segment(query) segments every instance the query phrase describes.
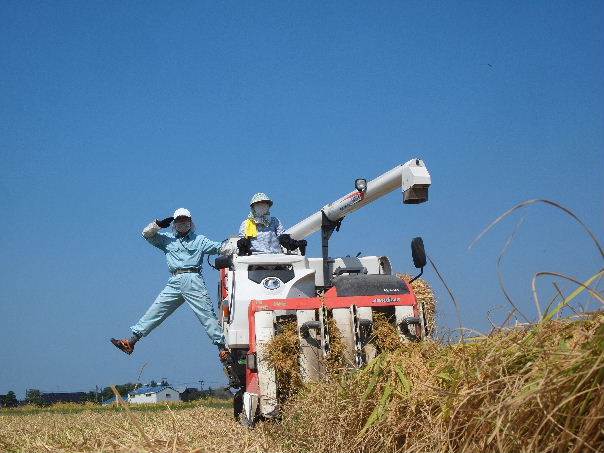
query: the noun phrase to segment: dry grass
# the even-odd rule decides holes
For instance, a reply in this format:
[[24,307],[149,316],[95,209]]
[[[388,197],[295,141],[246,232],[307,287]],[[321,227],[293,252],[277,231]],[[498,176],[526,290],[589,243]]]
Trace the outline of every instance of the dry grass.
[[[84,410],[70,413],[54,410],[35,412],[20,411],[4,412],[0,415],[0,451],[21,452],[60,451],[73,452],[226,452],[273,452],[281,450],[269,448],[269,440],[262,430],[249,431],[235,422],[232,416],[232,409],[189,406],[184,409],[163,407],[139,407],[133,413],[134,421],[130,420],[122,409]],[[136,423],[143,427],[148,443],[139,432]]]
[[272,426],[272,435],[292,451],[339,452],[450,452],[519,452],[604,451],[604,314],[594,314],[587,320],[574,322],[554,321],[529,330],[501,331],[468,344],[444,345],[435,342],[411,343],[396,351],[382,354],[360,372],[343,375],[341,379],[318,383],[306,388],[288,402],[282,423]]
[[[391,326],[383,316],[374,318],[374,340],[383,352],[362,370],[343,372],[341,337],[334,323],[330,321],[332,353],[326,364],[332,371],[320,382],[303,387],[298,368],[299,346],[295,324],[286,325],[270,346],[270,356],[281,386],[289,386],[281,422],[263,423],[251,432],[235,423],[230,409],[198,406],[133,407],[129,417],[123,410],[62,407],[56,410],[20,409],[0,412],[0,451],[141,452],[351,452],[367,453],[378,452],[591,452],[604,451],[604,313],[592,313],[579,320],[551,320],[554,315],[584,289],[604,304],[601,294],[588,287],[602,271],[584,283],[560,274],[544,272],[536,274],[533,280],[534,303],[539,308],[534,282],[537,277],[547,275],[566,279],[580,286],[536,325],[518,329],[500,329],[487,336],[473,338],[471,342],[448,345],[429,340],[421,343],[402,343],[393,337]],[[436,303],[431,287],[420,278],[412,284],[417,297],[424,305],[428,329],[431,334],[435,331]],[[515,210],[540,202],[562,209],[585,228],[604,258],[604,251],[591,231],[569,210],[549,200],[529,200],[507,211],[487,227],[474,242]],[[514,311],[518,310],[503,290]],[[411,276],[399,274],[407,282]]]

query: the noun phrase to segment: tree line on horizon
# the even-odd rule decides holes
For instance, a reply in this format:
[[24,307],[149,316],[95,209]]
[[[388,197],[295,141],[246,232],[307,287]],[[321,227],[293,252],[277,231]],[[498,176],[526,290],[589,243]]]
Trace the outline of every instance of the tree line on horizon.
[[[83,403],[90,402],[99,404],[106,400],[110,399],[115,396],[110,386],[97,390],[85,392],[44,392],[38,389],[27,389],[25,399],[19,400],[16,396],[15,392],[11,390],[4,395],[0,395],[0,407],[15,407],[30,404],[30,405],[43,406],[53,404],[58,395],[66,396],[65,400],[69,400],[68,395],[73,396],[73,401],[66,402],[79,402]],[[141,383],[132,383],[128,383],[115,385],[117,392],[125,399],[128,393],[138,388],[145,386]],[[163,381],[159,384],[154,380],[145,385],[153,387],[160,385],[170,385],[167,381]]]

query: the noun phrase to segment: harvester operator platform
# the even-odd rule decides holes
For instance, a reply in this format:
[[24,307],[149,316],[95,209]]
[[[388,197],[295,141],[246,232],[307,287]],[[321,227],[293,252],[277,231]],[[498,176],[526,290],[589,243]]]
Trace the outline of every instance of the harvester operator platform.
[[305,240],[297,241],[291,238],[288,234],[284,234],[284,227],[278,218],[271,216],[270,212],[273,202],[265,193],[260,192],[252,196],[250,203],[250,212],[247,218],[242,223],[239,230],[240,239],[236,242],[240,255],[263,254],[275,254],[282,253],[281,246],[290,251],[300,248],[303,255],[307,244]]

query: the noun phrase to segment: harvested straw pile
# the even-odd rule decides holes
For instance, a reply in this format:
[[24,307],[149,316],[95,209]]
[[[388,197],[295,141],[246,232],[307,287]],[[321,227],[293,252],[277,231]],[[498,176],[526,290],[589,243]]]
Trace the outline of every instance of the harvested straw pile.
[[389,322],[388,316],[386,314],[379,312],[373,312],[373,329],[370,342],[374,344],[379,352],[390,351],[394,351],[404,345],[404,343],[399,332],[393,323]]
[[[428,334],[430,337],[435,332],[436,326],[436,298],[432,289],[428,282],[421,277],[410,284],[415,294],[418,301],[424,305],[424,312],[426,319]],[[407,282],[408,282],[414,277],[408,274],[398,273],[395,275]]]
[[278,400],[282,402],[301,388],[303,384],[299,363],[300,349],[300,343],[297,331],[297,323],[292,320],[281,323],[279,331],[271,341],[267,344],[268,364],[275,370],[277,386],[279,390]]
[[[277,386],[279,390],[278,399],[281,403],[300,390],[304,385],[300,369],[299,360],[301,350],[296,321],[289,320],[281,323],[277,335],[267,344],[268,364],[275,370]],[[322,364],[327,377],[332,376],[347,368],[345,356],[345,346],[340,332],[334,320],[330,318],[328,324],[330,335],[330,352]]]
[[409,343],[395,353],[383,353],[361,371],[342,375],[341,379],[318,383],[306,388],[287,403],[282,423],[272,427],[272,436],[295,451],[336,452],[451,452],[569,452],[604,451],[604,314],[599,313],[581,321],[553,321],[525,330],[501,331],[466,344],[440,345],[435,342]]

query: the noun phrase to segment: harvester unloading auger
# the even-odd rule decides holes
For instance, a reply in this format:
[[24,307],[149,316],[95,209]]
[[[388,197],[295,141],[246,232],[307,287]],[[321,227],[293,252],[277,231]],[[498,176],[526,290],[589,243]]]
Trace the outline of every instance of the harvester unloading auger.
[[[286,231],[294,240],[301,240],[320,230],[322,242],[322,258],[308,258],[299,249],[280,254],[265,254],[245,256],[240,253],[216,259],[216,267],[220,269],[219,299],[221,306],[220,319],[228,346],[232,354],[234,371],[242,385],[234,398],[235,415],[246,425],[253,425],[258,418],[273,418],[279,415],[278,395],[280,391],[274,370],[268,363],[266,346],[273,339],[280,321],[287,319],[296,321],[300,345],[299,366],[304,381],[317,380],[322,374],[326,356],[330,355],[330,336],[328,320],[332,319],[339,330],[345,348],[344,355],[351,367],[361,367],[375,357],[376,349],[370,342],[374,313],[385,313],[405,341],[419,341],[426,336],[427,329],[422,304],[417,301],[411,286],[392,274],[391,264],[387,256],[340,257],[331,259],[328,255],[328,242],[334,230],[338,231],[344,217],[400,187],[403,191],[403,204],[417,204],[427,201],[431,178],[421,159],[412,159],[372,180],[356,179],[354,191],[329,204]],[[415,267],[423,269],[425,258],[421,237],[411,241]]]

